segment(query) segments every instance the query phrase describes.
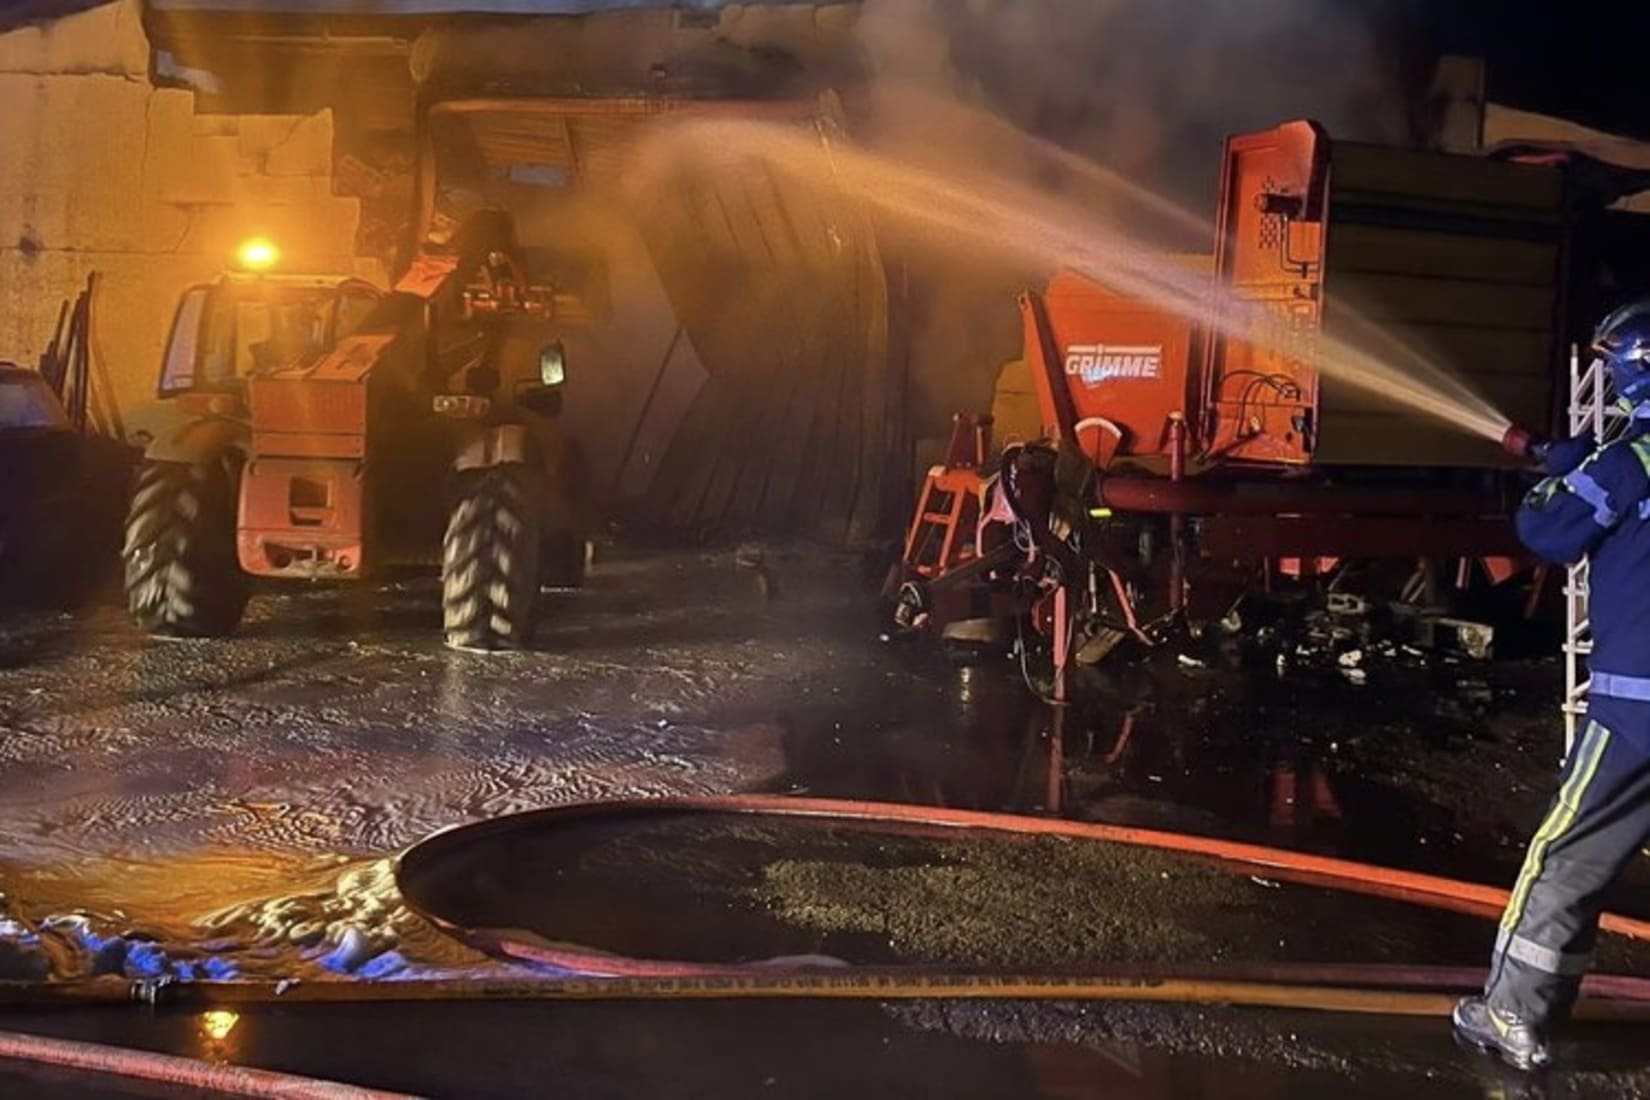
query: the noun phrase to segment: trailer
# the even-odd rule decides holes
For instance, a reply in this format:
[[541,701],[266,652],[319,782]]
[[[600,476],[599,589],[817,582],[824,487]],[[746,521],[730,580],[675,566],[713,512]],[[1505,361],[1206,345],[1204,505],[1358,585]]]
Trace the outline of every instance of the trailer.
[[[1324,368],[1324,348],[1345,345],[1424,358],[1444,384],[1479,394],[1515,424],[1552,425],[1573,310],[1567,294],[1574,194],[1561,167],[1334,141],[1314,122],[1297,121],[1227,140],[1223,157],[1207,309],[1189,316],[1115,292],[1091,275],[1065,271],[1018,301],[1040,424],[1035,438],[993,448],[991,416],[959,416],[947,461],[926,476],[890,588],[900,625],[941,629],[966,618],[1017,618],[1048,640],[1059,682],[1072,661],[1097,661],[1126,637],[1156,645],[1174,623],[1218,618],[1244,591],[1349,574],[1378,562],[1391,577],[1389,594],[1429,608],[1445,607],[1450,589],[1529,576],[1509,519],[1522,489],[1518,461],[1498,446],[1388,401]],[[1242,338],[1222,311],[1251,310]]]
[[0,358],[0,557],[0,606],[71,606],[96,594],[112,576],[120,545],[120,518],[137,454],[128,444],[102,379],[95,388],[90,336],[93,304],[99,280],[93,272],[73,302],[63,302],[54,336],[35,368],[24,367]]

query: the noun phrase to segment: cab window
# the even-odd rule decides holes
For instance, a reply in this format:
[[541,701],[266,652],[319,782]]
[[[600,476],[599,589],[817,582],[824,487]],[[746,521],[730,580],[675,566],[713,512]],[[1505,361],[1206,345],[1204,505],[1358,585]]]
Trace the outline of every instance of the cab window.
[[194,287],[185,293],[175,313],[164,360],[159,389],[162,396],[192,389],[196,383],[196,373],[201,345],[202,321],[210,291],[205,287]]

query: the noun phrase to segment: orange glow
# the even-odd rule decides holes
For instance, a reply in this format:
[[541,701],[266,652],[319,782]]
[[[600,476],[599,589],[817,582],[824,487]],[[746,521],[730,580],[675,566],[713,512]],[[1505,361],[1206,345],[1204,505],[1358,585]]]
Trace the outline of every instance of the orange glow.
[[238,1014],[228,1010],[210,1010],[201,1015],[201,1030],[206,1037],[215,1042],[221,1042],[234,1030],[239,1020]]
[[241,268],[251,271],[260,271],[269,269],[279,261],[280,253],[276,245],[266,238],[256,237],[243,242],[237,252],[238,263]]

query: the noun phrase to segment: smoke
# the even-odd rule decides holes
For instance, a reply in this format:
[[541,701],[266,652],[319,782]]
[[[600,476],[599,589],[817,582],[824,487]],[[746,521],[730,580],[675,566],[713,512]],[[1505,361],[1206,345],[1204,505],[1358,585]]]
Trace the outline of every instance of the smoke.
[[1213,196],[1215,156],[1226,134],[1270,127],[1291,117],[1315,117],[1340,139],[1404,143],[1409,116],[1394,4],[1366,0],[926,0],[867,0],[857,31],[873,76],[870,123],[876,135],[899,142],[988,156],[1001,165],[992,148],[968,148],[970,135],[951,126],[934,130],[916,92],[987,110],[1004,121],[1202,210]]
[[[870,146],[960,178],[1004,177],[1130,225],[1133,236],[1168,251],[1209,251],[1221,144],[1229,134],[1268,128],[1291,118],[1314,117],[1336,138],[1403,144],[1410,125],[1395,5],[1359,0],[867,0],[857,29],[871,78],[856,101],[856,130]],[[1017,355],[1020,339],[1013,292],[1048,277],[1048,271],[985,266],[963,269],[896,238],[892,251],[910,267],[921,292],[908,306],[912,374],[920,434],[941,434],[952,410],[988,407],[998,368]]]

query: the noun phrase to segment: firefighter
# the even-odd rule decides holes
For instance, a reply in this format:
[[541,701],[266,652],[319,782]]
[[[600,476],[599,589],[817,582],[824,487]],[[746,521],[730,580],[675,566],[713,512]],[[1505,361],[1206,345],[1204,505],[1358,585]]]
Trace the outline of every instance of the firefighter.
[[1501,922],[1484,995],[1461,1000],[1452,1015],[1457,1036],[1521,1069],[1536,1069],[1550,1062],[1549,1030],[1568,1016],[1594,948],[1605,892],[1650,835],[1650,299],[1618,309],[1596,329],[1593,349],[1607,367],[1630,425],[1622,437],[1600,449],[1590,437],[1553,446],[1544,460],[1546,477],[1529,492],[1516,516],[1519,537],[1533,551],[1554,565],[1570,565],[1590,556],[1590,615],[1594,637],[1587,723],[1564,764],[1559,789],[1531,843]]

